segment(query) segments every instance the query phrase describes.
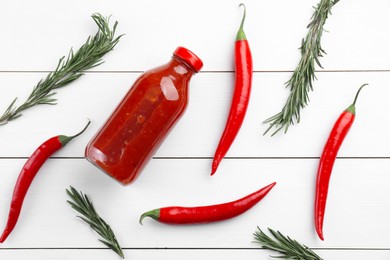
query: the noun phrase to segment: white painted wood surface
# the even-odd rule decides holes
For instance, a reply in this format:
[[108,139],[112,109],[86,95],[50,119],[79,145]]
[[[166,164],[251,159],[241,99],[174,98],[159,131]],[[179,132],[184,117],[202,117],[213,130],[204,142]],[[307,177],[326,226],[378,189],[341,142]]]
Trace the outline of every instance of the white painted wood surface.
[[[298,48],[317,0],[303,1],[245,1],[247,8],[246,33],[252,48],[255,70],[251,100],[246,118],[239,134],[215,176],[209,177],[211,160],[226,119],[233,87],[233,43],[242,14],[238,1],[180,1],[176,0],[154,1],[91,1],[6,0],[0,2],[2,37],[0,45],[0,111],[16,96],[23,100],[39,80],[55,67],[59,57],[66,55],[70,47],[78,48],[97,29],[89,15],[99,12],[119,22],[118,33],[125,34],[113,52],[104,57],[105,63],[88,73],[76,82],[57,91],[58,105],[36,107],[25,112],[23,117],[0,128],[0,229],[5,225],[14,184],[24,162],[40,143],[57,134],[73,134],[83,127],[89,117],[92,121],[90,128],[47,162],[38,174],[29,191],[17,226],[6,242],[0,246],[0,259],[116,259],[117,255],[103,247],[89,227],[76,218],[75,213],[66,203],[65,189],[71,185],[90,195],[97,209],[116,232],[128,259],[269,259],[271,252],[259,249],[252,236],[257,227],[277,229],[315,249],[325,259],[390,259],[390,192],[389,111],[390,56],[388,52],[390,37],[388,33],[390,2],[385,0],[367,2],[360,0],[340,0],[326,24],[328,32],[323,35],[323,47],[328,53],[321,61],[325,69],[319,69],[309,105],[302,113],[302,122],[289,130],[288,134],[271,137],[262,135],[267,127],[262,121],[279,111],[289,92],[283,87],[299,59]],[[167,62],[173,50],[180,45],[186,46],[200,56],[205,64],[203,70],[191,80],[190,102],[185,114],[158,151],[138,180],[130,186],[122,187],[83,159],[84,147],[142,71]],[[245,214],[225,222],[192,226],[167,226],[145,219],[143,227],[138,222],[139,215],[148,209],[170,205],[205,205],[234,200],[274,181],[278,183],[265,199]],[[357,89],[363,83],[371,84],[361,94],[357,106],[357,118],[339,153],[331,181],[324,228],[325,242],[320,241],[315,234],[313,222],[313,204],[317,163],[324,144],[335,119],[350,104]]]

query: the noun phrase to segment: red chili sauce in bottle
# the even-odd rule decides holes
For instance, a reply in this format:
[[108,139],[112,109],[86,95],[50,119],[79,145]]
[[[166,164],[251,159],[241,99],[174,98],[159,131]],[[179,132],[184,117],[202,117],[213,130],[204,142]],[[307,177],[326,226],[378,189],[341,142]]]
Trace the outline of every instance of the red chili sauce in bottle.
[[181,116],[185,110],[188,100],[188,85],[192,76],[202,68],[203,63],[194,53],[183,47],[178,47],[174,52],[171,60],[166,64],[148,71],[139,77],[126,95],[103,126],[88,144],[86,148],[85,155],[88,160],[109,175],[123,184],[128,184],[134,181],[146,164],[152,157],[175,123]]

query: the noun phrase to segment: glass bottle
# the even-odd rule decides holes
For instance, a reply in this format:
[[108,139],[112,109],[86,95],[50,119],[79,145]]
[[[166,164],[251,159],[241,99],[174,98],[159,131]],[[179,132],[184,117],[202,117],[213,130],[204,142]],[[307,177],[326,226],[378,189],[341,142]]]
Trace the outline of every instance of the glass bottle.
[[85,152],[86,159],[121,183],[126,184],[133,182],[156,151],[169,132],[185,110],[188,100],[188,85],[191,77],[201,69],[203,65],[202,61],[193,53],[184,47],[178,47],[174,52],[171,60],[166,64],[143,73],[136,81],[103,126],[87,145]]

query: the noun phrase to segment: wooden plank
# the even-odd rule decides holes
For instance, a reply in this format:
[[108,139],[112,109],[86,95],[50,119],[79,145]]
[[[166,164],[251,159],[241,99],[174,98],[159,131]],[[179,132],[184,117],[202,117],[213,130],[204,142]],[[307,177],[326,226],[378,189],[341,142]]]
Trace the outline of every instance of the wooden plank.
[[[390,193],[388,187],[388,173],[390,164],[388,160],[373,159],[367,160],[338,160],[335,165],[330,187],[324,227],[325,241],[320,241],[315,234],[313,223],[313,207],[317,159],[289,160],[270,159],[266,160],[226,160],[214,177],[209,176],[210,160],[153,160],[135,183],[127,187],[121,186],[84,160],[77,159],[51,159],[43,168],[34,182],[25,201],[24,208],[17,226],[2,248],[91,247],[100,247],[97,237],[90,228],[75,217],[76,213],[67,205],[65,189],[71,185],[91,196],[96,208],[116,232],[123,247],[140,248],[170,247],[177,248],[256,248],[252,235],[258,225],[262,230],[271,227],[293,237],[311,247],[320,248],[388,248],[388,243],[383,239],[390,231],[390,227],[387,223],[390,216],[388,208]],[[215,204],[235,200],[275,181],[277,185],[260,203],[241,216],[224,222],[190,226],[174,226],[161,224],[145,218],[143,227],[137,221],[143,212],[158,207],[173,205],[189,206]],[[1,159],[0,166],[3,172],[0,176],[0,227],[4,225],[13,187],[19,170],[25,160]]]
[[[127,259],[152,259],[161,260],[168,259],[172,260],[187,259],[220,259],[233,260],[245,257],[245,259],[251,260],[266,259],[273,259],[268,256],[273,254],[272,252],[264,250],[221,249],[215,250],[195,250],[191,249],[187,250],[174,249],[163,250],[165,249],[155,250],[137,250],[126,249],[124,250]],[[115,259],[115,254],[107,249],[51,249],[47,250],[37,249],[35,250],[0,250],[0,257],[4,259],[11,259],[15,260],[22,259],[55,259],[62,260],[69,259],[78,260],[92,258],[96,260],[111,259]],[[372,250],[367,250],[363,251],[359,250],[322,250],[317,253],[326,260],[339,259],[351,259],[362,260],[366,259],[379,260],[383,260],[388,259],[389,250],[383,250],[378,251]]]
[[[18,1],[1,1],[0,10],[5,10],[0,18],[1,24],[8,25],[3,27],[3,33],[8,40],[2,41],[0,51],[0,70],[37,71],[54,69],[60,57],[67,54],[71,46],[78,48],[89,35],[94,35],[97,30],[89,16],[96,11],[106,15],[113,15],[112,20],[119,20],[118,33],[126,34],[112,53],[103,59],[108,62],[95,70],[113,71],[122,70],[143,71],[156,64],[164,63],[178,45],[185,45],[204,59],[204,71],[224,71],[233,69],[233,44],[243,11],[238,8],[237,2],[224,0],[212,1],[201,0],[195,3],[175,0],[159,1],[152,0],[142,1],[117,0],[108,2],[99,2],[91,0],[80,2],[75,0],[55,4],[46,0],[28,2]],[[325,27],[331,33],[325,33],[322,47],[329,53],[321,61],[327,70],[373,70],[390,69],[390,60],[386,49],[390,44],[390,36],[384,33],[390,21],[387,11],[390,7],[390,3],[385,0],[377,0],[374,5],[368,5],[362,0],[337,3]],[[249,0],[245,2],[248,9],[246,31],[253,50],[255,70],[293,70],[298,63],[301,40],[307,32],[306,26],[309,22],[317,1],[293,1],[283,0],[264,2]]]
[[[301,123],[292,127],[286,135],[282,134],[272,137],[263,135],[268,125],[261,122],[280,111],[289,92],[284,87],[284,83],[291,73],[255,73],[253,90],[246,118],[238,135],[227,155],[229,157],[319,157],[329,132],[338,116],[352,101],[359,86],[364,83],[370,83],[362,92],[357,104],[357,117],[351,131],[339,153],[341,157],[389,157],[387,137],[390,130],[390,122],[385,119],[390,108],[390,104],[387,100],[388,87],[386,82],[390,82],[390,73],[378,72],[352,73],[320,73],[310,96],[311,101],[308,107],[303,110]],[[63,157],[79,157],[83,156],[85,146],[103,124],[140,73],[88,73],[84,78],[70,86],[57,90],[58,106],[39,106],[26,111],[23,117],[0,128],[0,157],[28,157],[38,145],[51,136],[59,134],[72,134],[82,129],[89,117],[92,121],[90,128],[74,142],[55,155]],[[156,154],[159,157],[212,157],[224,128],[230,105],[233,88],[233,77],[231,73],[201,73],[193,78],[190,87],[190,101],[186,112]],[[0,85],[10,86],[0,97],[1,110],[5,109],[7,104],[17,96],[22,100],[30,93],[33,84],[46,74],[14,73],[0,73]]]

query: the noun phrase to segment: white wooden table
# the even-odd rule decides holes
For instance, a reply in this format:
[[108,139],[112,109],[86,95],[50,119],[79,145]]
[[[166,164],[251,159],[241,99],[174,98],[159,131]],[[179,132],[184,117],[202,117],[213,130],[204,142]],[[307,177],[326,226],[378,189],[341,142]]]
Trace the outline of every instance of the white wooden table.
[[[121,0],[105,1],[2,0],[0,4],[1,41],[0,46],[0,110],[4,109],[17,95],[23,101],[36,83],[55,67],[59,58],[67,53],[72,45],[76,50],[88,36],[96,33],[96,26],[90,17],[92,13],[98,12],[119,22],[118,33],[126,34],[113,51],[103,58],[106,62],[69,86],[57,90],[58,105],[36,107],[25,112],[23,117],[0,128],[0,229],[5,225],[14,184],[21,168],[28,157],[42,141],[58,134],[73,134],[84,126],[88,117],[93,123],[84,134],[57,153],[43,167],[30,188],[17,226],[6,242],[0,245],[0,259],[120,259],[97,240],[97,235],[84,223],[75,217],[76,213],[67,205],[65,189],[71,185],[89,195],[100,213],[115,231],[128,259],[269,259],[270,252],[253,243],[253,234],[257,227],[277,229],[312,248],[325,259],[389,259],[390,255],[390,139],[389,94],[390,71],[389,0],[340,0],[327,22],[322,44],[328,54],[321,60],[324,69],[319,69],[308,107],[302,111],[302,122],[287,133],[271,137],[262,135],[267,126],[261,122],[280,110],[289,92],[284,87],[299,59],[299,47],[317,0],[245,1],[247,12],[245,30],[252,49],[254,64],[253,90],[247,115],[240,132],[215,176],[209,177],[211,160],[225,124],[233,88],[233,43],[242,15],[238,1]],[[189,48],[205,61],[203,71],[192,78],[190,89],[190,102],[185,114],[135,183],[125,187],[118,184],[87,162],[83,157],[85,146],[141,72],[167,62],[175,48],[180,45]],[[156,207],[172,205],[206,205],[235,200],[274,181],[278,183],[264,200],[243,215],[224,222],[192,226],[168,226],[146,219],[142,227],[138,222],[139,214]],[[370,84],[361,94],[357,106],[357,118],[339,153],[332,176],[324,225],[325,241],[320,241],[314,232],[313,209],[316,172],[319,157],[331,127],[341,111],[350,104],[358,87],[364,83]]]

